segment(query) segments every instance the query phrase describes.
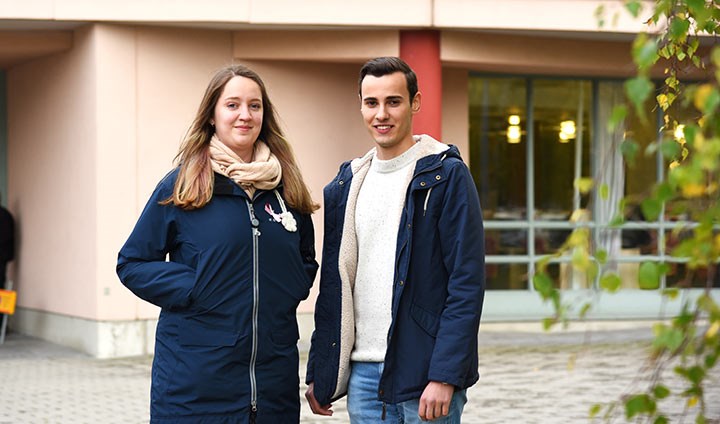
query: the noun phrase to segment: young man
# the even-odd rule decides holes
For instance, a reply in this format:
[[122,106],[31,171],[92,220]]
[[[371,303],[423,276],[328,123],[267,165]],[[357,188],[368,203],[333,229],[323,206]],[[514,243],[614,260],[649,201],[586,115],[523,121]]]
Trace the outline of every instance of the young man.
[[416,76],[406,63],[396,57],[381,57],[369,61],[361,68],[359,82],[362,117],[376,145],[365,156],[343,164],[338,175],[324,190],[325,228],[320,290],[315,311],[315,327],[308,363],[306,396],[314,413],[321,415],[332,415],[331,402],[347,394],[351,423],[401,422],[410,423],[428,420],[445,423],[459,423],[466,397],[465,390],[478,380],[478,331],[484,295],[484,239],[481,208],[473,181],[456,148],[439,142],[426,135],[412,136],[412,116],[420,110],[421,100]]

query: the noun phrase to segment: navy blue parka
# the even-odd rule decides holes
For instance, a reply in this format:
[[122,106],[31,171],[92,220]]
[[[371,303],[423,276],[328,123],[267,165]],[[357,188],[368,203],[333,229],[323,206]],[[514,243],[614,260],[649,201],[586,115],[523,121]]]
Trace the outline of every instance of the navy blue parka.
[[[457,148],[451,145],[444,153],[425,156],[417,162],[403,208],[398,236],[392,297],[392,321],[387,337],[388,342],[383,372],[378,389],[378,398],[383,402],[396,403],[419,398],[429,381],[445,382],[463,390],[478,381],[478,332],[484,296],[484,234],[478,194],[468,168],[461,160]],[[325,210],[323,254],[319,296],[315,307],[315,327],[309,356],[306,383],[314,383],[314,395],[320,404],[324,405],[346,394],[350,366],[348,354],[354,341],[351,286],[343,282],[343,273],[354,279],[354,273],[342,272],[349,255],[343,251],[343,233],[355,230],[344,226],[347,207],[352,198],[352,184],[359,171],[350,161],[341,165],[338,175],[324,188]]]
[[124,285],[142,299],[161,307],[156,333],[155,353],[152,370],[151,407],[151,422],[159,424],[177,423],[210,424],[248,423],[253,408],[257,423],[299,423],[299,393],[296,309],[300,301],[307,297],[318,267],[315,258],[313,225],[310,217],[290,209],[297,222],[297,232],[288,231],[266,211],[266,206],[276,213],[282,212],[278,197],[283,190],[257,191],[252,199],[237,185],[225,176],[215,174],[212,200],[201,209],[187,210],[159,203],[171,197],[179,169],[175,169],[158,184],[129,238],[119,253],[117,272]]

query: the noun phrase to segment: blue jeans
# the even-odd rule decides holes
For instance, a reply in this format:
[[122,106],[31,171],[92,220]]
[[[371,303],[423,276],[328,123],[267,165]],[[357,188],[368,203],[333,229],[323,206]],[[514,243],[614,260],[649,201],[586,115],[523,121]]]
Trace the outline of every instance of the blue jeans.
[[351,424],[414,424],[428,422],[438,424],[460,424],[462,412],[467,399],[465,390],[456,391],[452,398],[448,415],[431,421],[421,421],[418,415],[419,403],[419,398],[395,404],[386,404],[386,419],[382,421],[383,403],[379,400],[377,391],[384,364],[372,362],[353,362],[348,391],[347,407]]

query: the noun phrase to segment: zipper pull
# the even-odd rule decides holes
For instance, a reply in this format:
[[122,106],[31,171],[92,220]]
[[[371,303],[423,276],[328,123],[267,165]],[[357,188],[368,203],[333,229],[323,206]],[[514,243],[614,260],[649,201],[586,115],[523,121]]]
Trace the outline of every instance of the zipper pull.
[[256,424],[257,408],[256,402],[253,401],[251,404],[250,418],[249,423],[252,424]]
[[259,229],[259,221],[256,216],[255,213],[252,203],[246,200],[250,218],[250,222],[253,229],[253,235],[256,236],[260,236],[261,234],[260,230]]
[[255,214],[253,205],[250,203],[248,203],[249,213],[250,211],[251,224],[254,228],[258,228],[259,226],[259,220],[257,219]]
[[384,421],[385,421],[386,415],[386,403],[384,402],[382,402],[382,409],[381,420]]

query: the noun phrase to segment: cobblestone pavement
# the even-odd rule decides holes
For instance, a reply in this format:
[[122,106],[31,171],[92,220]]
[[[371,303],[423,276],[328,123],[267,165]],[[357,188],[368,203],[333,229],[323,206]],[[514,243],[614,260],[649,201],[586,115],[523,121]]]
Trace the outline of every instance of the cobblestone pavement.
[[[589,423],[588,410],[593,403],[613,400],[635,386],[650,337],[650,330],[646,328],[607,331],[551,333],[512,331],[481,331],[480,382],[467,391],[469,400],[463,416],[463,424],[522,423]],[[66,423],[71,424],[147,423],[151,357],[143,357],[99,360],[69,349],[10,332],[4,345],[0,345],[0,424]],[[318,417],[311,414],[306,404],[302,405],[301,422],[308,424],[339,424],[348,422],[343,399],[334,405],[334,417]],[[720,369],[706,383],[710,422],[720,423]],[[681,422],[685,403],[679,399],[661,402],[659,408],[671,417],[671,422]],[[670,388],[678,388],[679,380],[669,371],[664,374]],[[691,423],[695,420],[687,417],[684,422]]]

